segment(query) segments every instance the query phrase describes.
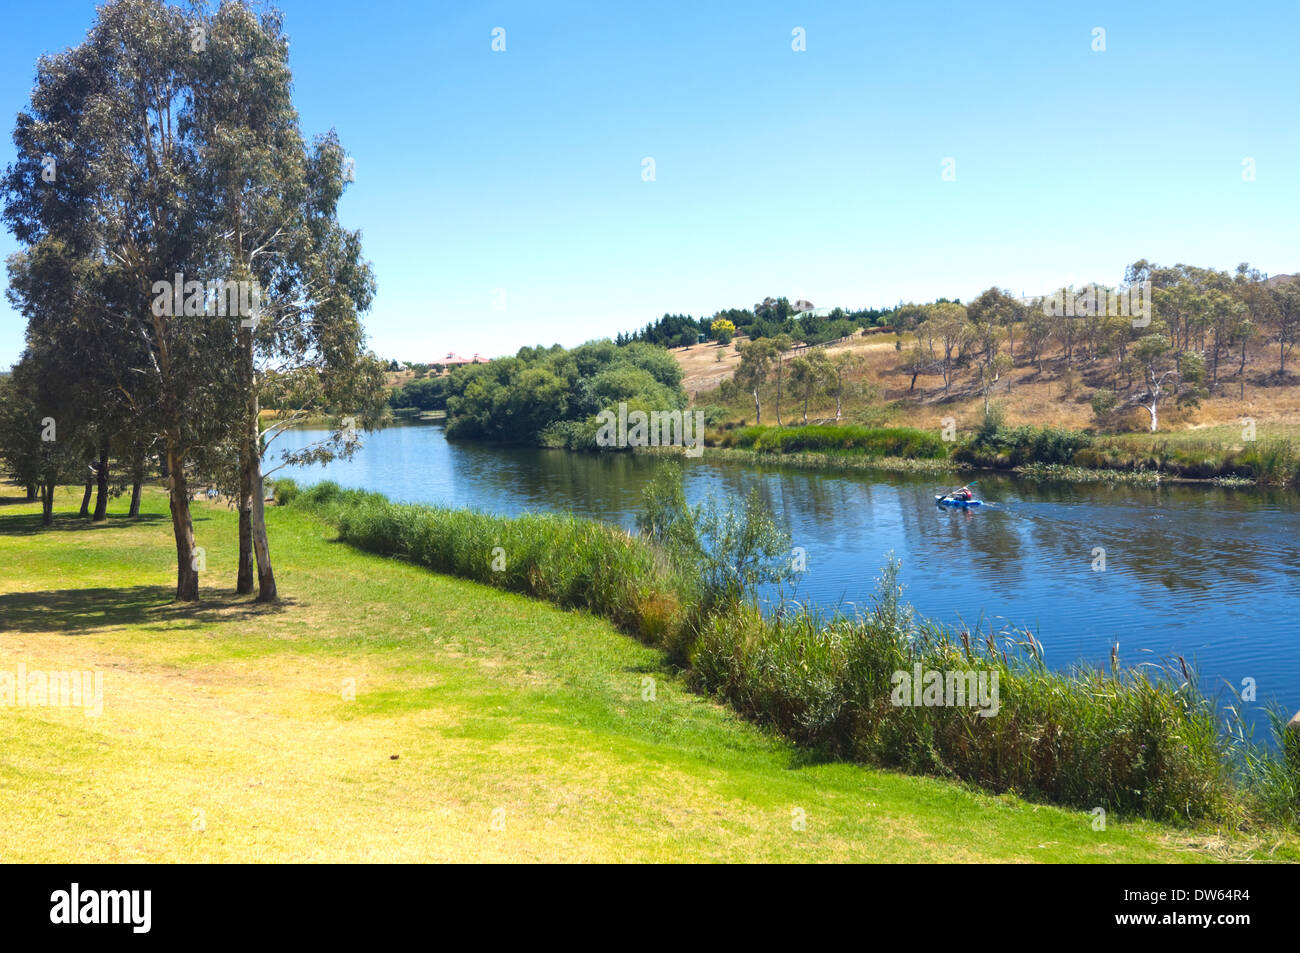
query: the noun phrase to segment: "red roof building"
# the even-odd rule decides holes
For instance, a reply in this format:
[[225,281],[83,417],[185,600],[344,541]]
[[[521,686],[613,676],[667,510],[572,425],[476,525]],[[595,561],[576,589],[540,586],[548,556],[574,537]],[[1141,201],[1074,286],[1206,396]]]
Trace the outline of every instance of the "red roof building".
[[467,359],[452,352],[448,352],[444,358],[431,362],[434,364],[445,366],[458,366],[470,364],[485,364],[490,362],[490,360],[481,356],[476,352],[472,359]]

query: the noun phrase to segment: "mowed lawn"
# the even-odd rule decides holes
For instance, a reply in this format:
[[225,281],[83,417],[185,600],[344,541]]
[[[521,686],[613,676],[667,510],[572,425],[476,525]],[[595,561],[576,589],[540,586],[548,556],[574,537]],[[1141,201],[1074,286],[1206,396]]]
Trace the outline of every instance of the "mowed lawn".
[[164,496],[147,494],[144,519],[130,522],[119,499],[106,525],[94,526],[73,516],[80,493],[67,492],[58,501],[56,526],[42,529],[37,505],[7,499],[0,509],[0,669],[103,672],[103,714],[58,707],[0,707],[0,862],[237,861],[1196,861],[1295,856],[1271,843],[1111,818],[1096,832],[1091,815],[976,793],[954,784],[838,763],[819,763],[684,688],[655,652],[593,618],[362,553],[333,541],[332,529],[293,509],[268,511],[282,605],[265,609],[233,595],[236,520],[223,505],[195,504],[196,534],[207,558],[199,607],[172,606],[175,555]]

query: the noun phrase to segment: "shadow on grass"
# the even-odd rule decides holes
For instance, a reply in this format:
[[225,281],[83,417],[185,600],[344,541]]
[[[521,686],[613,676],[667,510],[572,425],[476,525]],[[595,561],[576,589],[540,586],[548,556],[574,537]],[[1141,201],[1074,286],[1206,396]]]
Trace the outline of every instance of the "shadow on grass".
[[42,521],[42,514],[38,513],[7,515],[0,519],[0,535],[15,536],[29,536],[47,532],[117,529],[141,525],[170,524],[170,518],[161,514],[151,513],[132,518],[123,514],[110,514],[105,521],[94,523],[89,519],[66,513],[55,513],[52,524],[47,527]]
[[294,605],[293,599],[271,604],[256,603],[250,596],[241,596],[227,590],[202,593],[199,603],[175,603],[173,587],[153,586],[54,590],[0,594],[0,635],[11,631],[58,632],[69,635],[77,635],[108,627],[154,625],[161,624],[165,628],[188,628],[196,625],[234,620],[247,621],[283,612]]

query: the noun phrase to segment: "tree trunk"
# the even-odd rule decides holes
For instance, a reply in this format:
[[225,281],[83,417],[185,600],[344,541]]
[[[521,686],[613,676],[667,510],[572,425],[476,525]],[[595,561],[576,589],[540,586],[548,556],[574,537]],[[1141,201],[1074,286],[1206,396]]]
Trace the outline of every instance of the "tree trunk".
[[42,484],[41,489],[43,525],[52,525],[52,514],[53,498],[56,485],[54,479],[48,479]]
[[193,526],[190,508],[189,488],[185,477],[183,461],[179,454],[179,433],[168,433],[167,462],[169,474],[169,501],[177,554],[177,580],[176,601],[183,602],[198,601],[198,567],[196,563]]
[[252,531],[257,562],[258,580],[257,602],[278,602],[278,593],[270,559],[269,547],[264,514],[264,489],[260,466],[260,454],[256,454],[255,459],[252,488]]
[[101,522],[106,520],[106,511],[109,487],[109,447],[105,444],[101,449],[97,468],[97,494],[92,522]]
[[782,359],[778,356],[777,379],[777,385],[775,409],[776,422],[778,427],[782,426],[780,408],[780,404],[782,393],[783,363]]
[[37,484],[28,484],[26,487],[26,502],[33,502],[37,500],[39,491]]
[[753,392],[756,411],[756,426],[761,424],[761,410],[758,387],[756,387]]
[[144,454],[141,450],[137,449],[132,453],[131,464],[132,490],[128,514],[129,518],[138,518],[140,514],[140,509],[144,479],[146,471],[146,459]]
[[237,594],[248,595],[254,593],[254,555],[252,525],[252,502],[251,459],[246,447],[246,441],[241,441],[238,528],[238,544]]
[[90,502],[94,486],[94,481],[88,478],[85,482],[84,487],[84,492],[79,514],[80,517],[86,517],[90,516]]
[[[249,533],[256,562],[258,589],[257,602],[275,602],[279,598],[271,562],[264,515],[264,488],[261,468],[262,448],[259,427],[259,404],[256,389],[252,329],[240,329],[241,356],[247,398],[246,411],[241,440],[241,493],[246,492],[249,509]],[[240,573],[242,577],[246,559],[243,549],[243,516],[241,507]]]
[[[256,437],[256,414],[253,410],[251,428],[246,418],[242,427],[238,448],[239,452],[238,557],[236,592],[241,595],[251,595],[254,591],[254,553],[252,523],[252,495],[253,445],[251,441]],[[242,372],[248,403],[246,413],[253,406],[252,381],[248,379],[250,370],[245,361]],[[251,332],[241,328],[239,335],[242,362],[251,347]],[[254,436],[250,438],[250,428]]]

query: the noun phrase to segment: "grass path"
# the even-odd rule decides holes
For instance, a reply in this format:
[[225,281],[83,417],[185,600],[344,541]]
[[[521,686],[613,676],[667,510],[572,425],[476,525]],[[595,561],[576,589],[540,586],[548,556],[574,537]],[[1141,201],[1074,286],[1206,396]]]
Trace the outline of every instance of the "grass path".
[[[143,521],[116,515],[96,528],[68,514],[77,500],[68,492],[53,529],[40,529],[38,505],[7,500],[0,513],[0,670],[103,671],[104,709],[98,718],[72,708],[0,707],[0,862],[236,861],[1190,861],[1269,856],[1268,845],[1110,818],[1105,832],[1092,831],[1091,816],[972,792],[953,784],[841,764],[809,764],[792,748],[685,690],[652,651],[596,619],[351,550],[311,517],[285,509],[268,514],[283,607],[262,608],[233,596],[235,520],[224,507],[196,504],[196,533],[207,559],[201,606],[173,607],[174,555],[162,494],[147,494]],[[654,701],[642,699],[653,678]]]

